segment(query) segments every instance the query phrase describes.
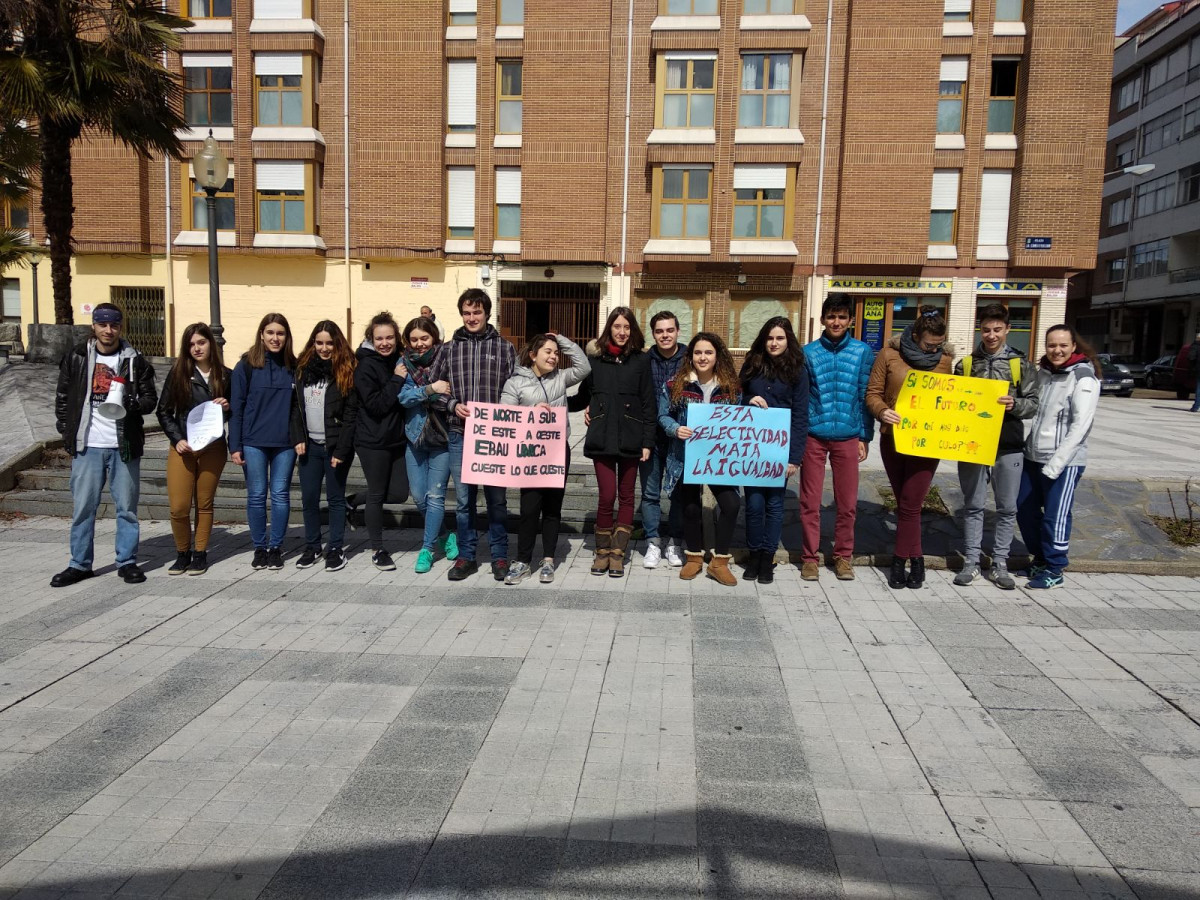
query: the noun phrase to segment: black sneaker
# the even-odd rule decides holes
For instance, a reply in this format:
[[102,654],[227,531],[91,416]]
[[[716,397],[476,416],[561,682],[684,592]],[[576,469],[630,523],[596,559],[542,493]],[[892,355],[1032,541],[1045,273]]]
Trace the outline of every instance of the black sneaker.
[[268,568],[268,551],[264,548],[256,548],[251,565],[252,569],[257,570],[262,570]]
[[127,584],[139,584],[146,581],[146,576],[136,563],[129,563],[118,568],[118,574]]
[[325,571],[330,572],[337,571],[345,567],[347,562],[344,550],[341,548],[331,548],[327,553],[325,559]]
[[321,558],[321,551],[319,547],[306,547],[300,558],[296,562],[296,567],[302,569],[306,569],[315,565]]
[[181,575],[187,572],[191,563],[192,555],[191,551],[182,551],[177,553],[177,557],[175,562],[168,570],[168,574],[173,576],[177,575]]
[[274,571],[283,570],[283,555],[280,547],[270,548],[267,552],[267,568]]
[[372,555],[372,562],[376,568],[382,571],[394,571],[396,567],[392,558],[386,550],[377,550]]
[[207,562],[207,551],[193,551],[191,561],[187,574],[190,575],[199,575],[205,573],[208,567]]
[[448,580],[455,581],[460,581],[464,580],[477,572],[479,567],[475,560],[470,560],[460,557],[451,568],[448,573]]
[[509,571],[509,564],[508,560],[504,558],[500,558],[492,561],[491,566],[491,570],[494,580],[503,582],[507,576]]
[[94,577],[94,571],[90,569],[85,570],[72,567],[69,567],[61,572],[56,574],[52,577],[51,584],[52,587],[62,587],[69,586],[84,580]]

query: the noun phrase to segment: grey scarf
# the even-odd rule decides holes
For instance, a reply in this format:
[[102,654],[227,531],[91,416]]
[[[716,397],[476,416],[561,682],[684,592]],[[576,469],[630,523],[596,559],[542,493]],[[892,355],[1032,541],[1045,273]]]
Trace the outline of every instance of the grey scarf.
[[900,339],[900,353],[905,362],[915,369],[926,371],[934,369],[939,363],[944,352],[942,348],[932,352],[924,351],[913,336],[913,326],[909,325],[902,333]]

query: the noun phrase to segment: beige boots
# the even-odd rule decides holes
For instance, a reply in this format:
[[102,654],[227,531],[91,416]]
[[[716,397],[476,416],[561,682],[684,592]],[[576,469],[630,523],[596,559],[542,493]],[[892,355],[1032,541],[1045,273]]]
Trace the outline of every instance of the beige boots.
[[[732,558],[730,554],[714,554],[707,568],[707,575],[723,585],[728,586],[733,586],[737,584],[737,580],[729,567]],[[704,569],[704,552],[689,552],[685,553],[686,561],[678,576],[684,580],[691,580],[699,576]]]
[[679,577],[684,580],[691,580],[697,577],[704,570],[704,556],[703,552],[693,552],[687,551],[685,554],[685,565],[681,568]]

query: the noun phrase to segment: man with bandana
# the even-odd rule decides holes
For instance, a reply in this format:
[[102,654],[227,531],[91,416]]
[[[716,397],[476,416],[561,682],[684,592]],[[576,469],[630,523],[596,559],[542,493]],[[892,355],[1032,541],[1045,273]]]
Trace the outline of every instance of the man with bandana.
[[[55,402],[56,426],[72,459],[70,485],[74,506],[70,535],[70,565],[51,579],[51,587],[66,587],[93,576],[95,518],[106,482],[116,514],[116,569],[124,581],[133,585],[147,580],[137,563],[139,528],[137,509],[139,493],[140,461],[144,448],[143,416],[153,412],[158,401],[153,366],[122,337],[122,311],[111,303],[101,303],[93,311],[92,337],[70,350],[61,362]],[[124,417],[112,417],[110,409],[100,407],[118,395],[113,389],[120,384]]]

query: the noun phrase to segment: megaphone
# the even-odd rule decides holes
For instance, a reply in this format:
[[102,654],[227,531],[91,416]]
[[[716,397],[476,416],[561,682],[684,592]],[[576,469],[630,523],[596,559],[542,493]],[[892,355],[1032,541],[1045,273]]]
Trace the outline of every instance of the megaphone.
[[123,399],[125,387],[125,379],[114,377],[112,379],[106,402],[102,403],[97,410],[99,415],[115,422],[123,419],[126,415],[126,410],[123,404]]

